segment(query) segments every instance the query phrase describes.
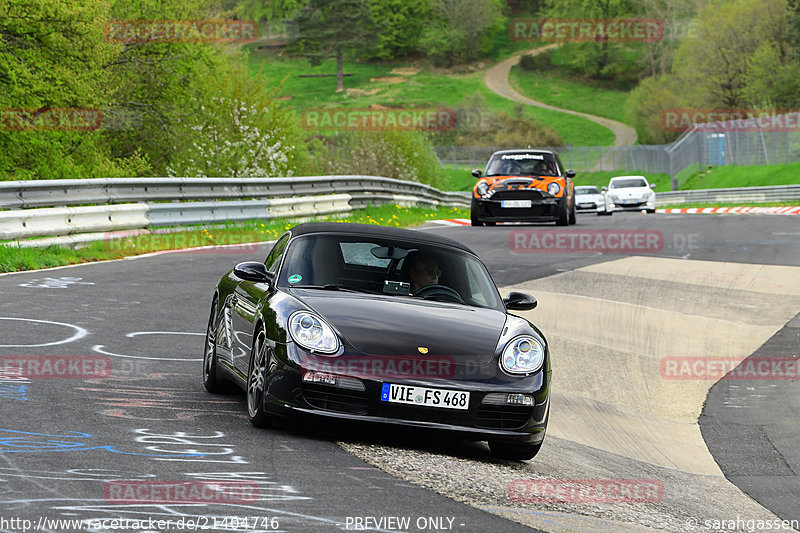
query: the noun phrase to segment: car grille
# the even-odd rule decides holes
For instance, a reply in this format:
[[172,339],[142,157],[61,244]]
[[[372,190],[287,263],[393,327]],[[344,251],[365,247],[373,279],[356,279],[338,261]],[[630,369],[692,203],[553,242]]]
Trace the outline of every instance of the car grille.
[[557,209],[555,205],[539,204],[535,203],[529,208],[504,208],[497,204],[487,204],[482,213],[491,217],[511,219],[517,218],[521,219],[533,217],[555,217],[557,214]]
[[304,384],[303,389],[304,397],[309,404],[316,408],[333,411],[355,414],[367,414],[367,397],[365,392],[353,391],[331,386],[316,384]]
[[537,189],[525,189],[523,190],[501,190],[497,191],[491,196],[491,200],[499,201],[500,200],[521,200],[528,199],[536,201],[543,199],[543,194]]
[[493,405],[491,406],[483,405],[476,410],[474,419],[476,427],[495,429],[517,429],[525,426],[531,417],[533,412],[531,407]]

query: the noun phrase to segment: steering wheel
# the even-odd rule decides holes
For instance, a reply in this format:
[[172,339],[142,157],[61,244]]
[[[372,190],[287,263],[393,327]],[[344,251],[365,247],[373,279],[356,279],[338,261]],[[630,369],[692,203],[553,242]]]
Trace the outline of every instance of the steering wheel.
[[447,286],[439,284],[433,284],[422,287],[414,293],[414,297],[420,297],[426,299],[442,298],[446,301],[451,301],[464,304],[464,302],[460,295],[453,289]]

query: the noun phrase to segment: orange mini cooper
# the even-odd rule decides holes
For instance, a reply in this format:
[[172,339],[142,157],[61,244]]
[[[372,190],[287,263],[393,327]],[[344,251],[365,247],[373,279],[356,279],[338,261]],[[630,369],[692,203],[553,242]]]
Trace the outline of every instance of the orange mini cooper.
[[554,222],[558,225],[576,224],[576,210],[573,181],[574,171],[565,169],[555,152],[541,150],[505,150],[493,153],[486,167],[485,175],[479,169],[471,172],[478,180],[473,189],[471,205],[471,222],[473,226],[493,225],[497,222]]

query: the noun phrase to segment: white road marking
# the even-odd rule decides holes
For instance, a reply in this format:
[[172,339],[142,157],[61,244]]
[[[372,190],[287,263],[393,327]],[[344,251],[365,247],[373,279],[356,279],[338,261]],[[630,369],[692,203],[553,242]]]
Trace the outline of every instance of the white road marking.
[[43,320],[11,317],[0,317],[0,320],[21,321],[48,324],[62,326],[72,328],[77,332],[67,339],[48,343],[34,344],[0,344],[0,347],[8,348],[12,347],[16,348],[21,347],[44,347],[70,343],[84,337],[89,333],[86,329],[71,324],[59,322]]

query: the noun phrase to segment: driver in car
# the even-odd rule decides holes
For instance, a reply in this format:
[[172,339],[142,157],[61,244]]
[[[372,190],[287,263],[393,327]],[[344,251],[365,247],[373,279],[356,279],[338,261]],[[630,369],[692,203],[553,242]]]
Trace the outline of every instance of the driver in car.
[[415,293],[425,286],[438,284],[438,280],[442,273],[436,261],[429,256],[415,254],[410,258],[409,269],[409,275],[411,286],[411,292]]

